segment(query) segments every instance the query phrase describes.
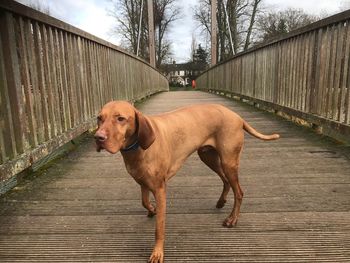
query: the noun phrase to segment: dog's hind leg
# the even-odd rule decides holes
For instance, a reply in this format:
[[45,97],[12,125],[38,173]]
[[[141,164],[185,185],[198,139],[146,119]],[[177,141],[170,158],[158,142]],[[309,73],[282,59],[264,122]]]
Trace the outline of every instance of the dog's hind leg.
[[[232,187],[234,194],[234,205],[231,214],[227,217],[223,223],[224,226],[228,227],[232,227],[232,226],[237,224],[238,218],[243,197],[243,192],[240,186],[238,178],[239,160],[241,150],[240,146],[239,148],[235,149],[234,153],[229,154],[224,156],[230,156],[227,158],[223,157],[222,164],[222,168],[231,187]],[[234,156],[233,158],[231,157]]]
[[219,175],[223,182],[223,189],[219,199],[217,202],[216,206],[217,208],[221,208],[225,205],[230,188],[230,184],[229,183],[225,176],[224,172],[221,165],[221,161],[219,156],[217,152],[214,148],[209,146],[204,146],[206,147],[199,148],[197,152],[201,160],[211,169]]

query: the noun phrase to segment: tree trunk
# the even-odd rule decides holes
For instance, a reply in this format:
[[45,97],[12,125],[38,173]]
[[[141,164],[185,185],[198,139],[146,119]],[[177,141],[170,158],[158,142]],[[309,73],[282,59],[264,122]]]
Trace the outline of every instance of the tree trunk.
[[251,35],[252,34],[252,30],[255,23],[255,20],[258,9],[259,3],[260,5],[261,0],[254,0],[253,7],[253,9],[251,17],[249,26],[247,32],[246,39],[245,43],[244,50],[247,50],[249,48]]

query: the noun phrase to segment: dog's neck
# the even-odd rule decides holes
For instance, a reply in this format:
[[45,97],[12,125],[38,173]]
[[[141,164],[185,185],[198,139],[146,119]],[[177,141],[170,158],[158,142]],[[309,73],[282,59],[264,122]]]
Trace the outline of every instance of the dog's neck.
[[138,126],[137,124],[135,125],[136,129],[133,132],[131,136],[130,136],[126,139],[125,140],[124,147],[120,149],[120,152],[123,153],[135,151],[137,151],[140,147],[138,140]]
[[145,175],[144,171],[143,173],[144,167],[144,158],[145,152],[140,146],[135,149],[126,151],[125,150],[121,151],[120,151],[124,161],[124,163],[129,174],[133,177],[136,182],[141,183],[142,183],[142,179]]
[[129,146],[127,146],[122,149],[119,150],[123,153],[133,151],[139,150],[138,149],[140,146],[138,142],[137,138],[130,144],[126,144]]
[[125,141],[125,147],[123,147],[120,151],[124,159],[125,164],[127,164],[127,162],[133,162],[140,158],[140,157],[144,151],[140,146],[138,141],[137,132],[137,131]]

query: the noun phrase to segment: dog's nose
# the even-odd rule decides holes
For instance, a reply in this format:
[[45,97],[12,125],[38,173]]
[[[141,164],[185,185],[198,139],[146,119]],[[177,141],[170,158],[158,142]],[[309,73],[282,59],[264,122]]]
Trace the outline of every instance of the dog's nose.
[[97,131],[94,136],[95,140],[100,141],[98,142],[102,142],[106,141],[107,137],[106,134],[100,131]]

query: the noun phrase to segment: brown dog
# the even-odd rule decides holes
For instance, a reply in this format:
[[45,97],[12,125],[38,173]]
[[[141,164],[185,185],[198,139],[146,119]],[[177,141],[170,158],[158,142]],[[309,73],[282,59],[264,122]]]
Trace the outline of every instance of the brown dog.
[[[115,101],[107,104],[103,107],[98,117],[98,129],[95,136],[98,151],[104,149],[113,154],[121,151],[128,173],[141,185],[142,199],[142,204],[148,211],[149,216],[156,215],[156,242],[148,262],[164,262],[165,215],[166,207],[166,184],[169,179],[174,176],[184,162],[196,150],[201,160],[221,177],[223,184],[223,190],[215,207],[220,208],[224,206],[230,187],[234,193],[234,207],[229,216],[224,220],[223,225],[230,228],[237,223],[243,195],[238,179],[238,171],[240,156],[244,139],[244,130],[256,137],[263,140],[272,140],[280,138],[278,134],[264,135],[258,132],[250,126],[237,114],[220,105],[199,105],[181,108],[175,111],[154,116],[145,116],[127,102]],[[156,210],[149,201],[149,191],[153,192],[156,202]]]

